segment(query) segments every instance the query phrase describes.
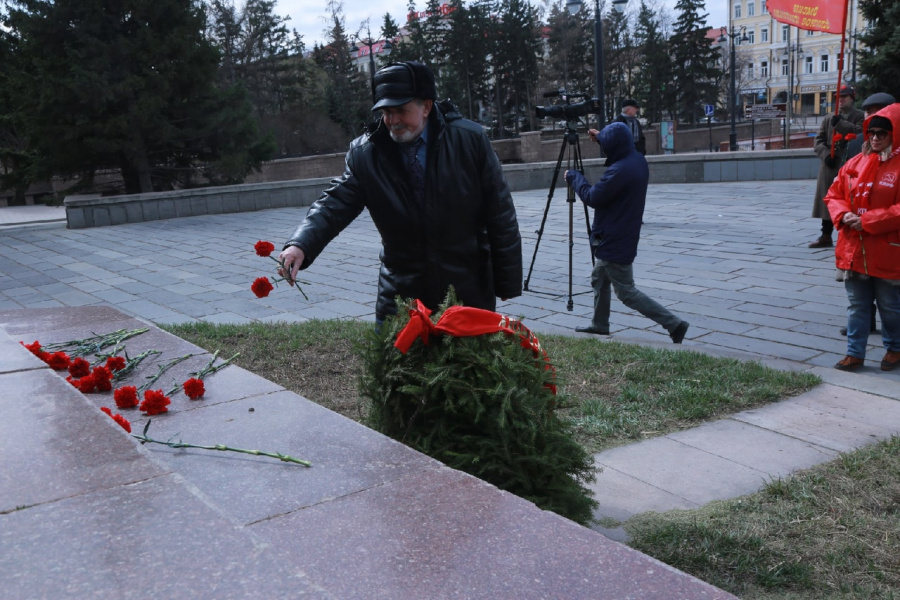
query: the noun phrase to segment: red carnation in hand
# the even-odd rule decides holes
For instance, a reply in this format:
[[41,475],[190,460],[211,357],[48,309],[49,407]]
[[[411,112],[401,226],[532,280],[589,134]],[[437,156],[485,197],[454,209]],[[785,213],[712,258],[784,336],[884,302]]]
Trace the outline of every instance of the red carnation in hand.
[[126,361],[124,357],[118,356],[108,356],[105,367],[111,372],[113,372],[124,369],[126,365]]
[[854,133],[849,133],[844,136],[844,137],[845,140],[849,141],[855,139],[856,139],[857,135]]
[[114,399],[117,407],[121,409],[138,407],[137,387],[133,386],[124,386],[114,391]]
[[200,379],[194,378],[190,378],[183,383],[183,387],[186,395],[192,400],[197,399],[203,396],[205,392],[204,382]]
[[169,398],[160,390],[146,390],[144,393],[144,399],[141,403],[139,409],[147,415],[151,416],[168,412],[168,406],[171,402]]
[[109,370],[103,366],[98,366],[93,369],[91,376],[94,380],[98,392],[103,392],[110,391],[112,388],[111,382],[112,376]]
[[53,370],[66,370],[71,365],[69,356],[64,352],[59,351],[48,355],[45,361]]
[[274,251],[275,247],[271,242],[259,240],[254,246],[257,255],[263,257],[268,257]]
[[83,377],[74,382],[74,385],[83,393],[93,393],[96,389],[96,385],[95,381],[93,377],[89,375],[90,376]]
[[832,141],[834,142],[838,142],[842,140],[843,138],[842,134],[838,133],[834,133],[836,134],[833,134]]
[[256,278],[251,286],[251,291],[259,298],[267,297],[274,288],[267,277]]
[[77,357],[70,365],[68,368],[70,375],[75,378],[80,378],[89,375],[91,371],[90,363],[82,357]]
[[100,410],[108,415],[117,423],[130,434],[132,430],[130,422],[121,415],[117,413],[113,414],[109,408],[105,407],[100,407]]

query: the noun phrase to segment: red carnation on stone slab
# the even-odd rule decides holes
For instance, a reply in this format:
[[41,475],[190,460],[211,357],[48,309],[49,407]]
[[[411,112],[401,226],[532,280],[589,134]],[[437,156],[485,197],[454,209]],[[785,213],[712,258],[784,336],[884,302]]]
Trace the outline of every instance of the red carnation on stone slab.
[[140,404],[139,409],[148,416],[151,416],[168,412],[168,406],[171,402],[169,398],[161,390],[148,390],[144,391],[144,399]]
[[186,395],[192,400],[201,398],[205,392],[205,387],[203,381],[200,379],[194,378],[190,378],[183,383],[183,388]]
[[96,384],[94,379],[90,374],[77,380],[72,383],[83,393],[93,393],[96,389]]
[[121,356],[109,356],[106,361],[106,367],[111,373],[117,371],[124,369],[126,367],[127,363],[125,358]]
[[139,403],[137,389],[135,386],[124,386],[114,391],[114,398],[117,408],[122,409],[137,407]]
[[251,289],[255,295],[259,298],[267,297],[274,288],[273,286],[267,277],[256,278],[251,286]]
[[91,376],[94,380],[98,392],[104,392],[112,390],[112,375],[106,367],[102,366],[99,366],[92,369]]
[[259,240],[254,246],[257,255],[263,257],[269,257],[276,247],[271,242]]
[[71,363],[68,354],[60,351],[49,354],[45,361],[53,370],[67,370]]
[[81,357],[76,357],[69,366],[68,370],[71,376],[75,378],[80,378],[89,375],[91,371],[91,365],[87,360]]
[[130,422],[120,414],[117,413],[113,414],[111,410],[107,407],[100,407],[100,410],[107,414],[109,416],[124,429],[129,433],[132,431]]

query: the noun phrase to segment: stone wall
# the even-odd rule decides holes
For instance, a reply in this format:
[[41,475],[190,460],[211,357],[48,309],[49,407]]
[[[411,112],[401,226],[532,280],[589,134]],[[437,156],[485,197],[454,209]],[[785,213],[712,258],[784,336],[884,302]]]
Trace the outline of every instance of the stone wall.
[[[330,177],[246,184],[143,194],[104,197],[90,196],[71,196],[65,199],[68,228],[74,229],[209,214],[251,211],[292,206],[309,206],[329,186]],[[761,152],[733,152],[655,156],[648,156],[651,183],[685,183],[793,179],[816,179],[820,160],[808,149]],[[553,178],[560,147],[557,142],[553,162],[504,164],[504,173],[512,191],[548,188]],[[604,159],[584,157],[584,170],[590,180],[595,181],[602,175]],[[533,136],[528,138],[532,148],[548,144]],[[558,173],[557,186],[561,183],[562,173]],[[560,172],[568,166],[565,162],[560,165]]]

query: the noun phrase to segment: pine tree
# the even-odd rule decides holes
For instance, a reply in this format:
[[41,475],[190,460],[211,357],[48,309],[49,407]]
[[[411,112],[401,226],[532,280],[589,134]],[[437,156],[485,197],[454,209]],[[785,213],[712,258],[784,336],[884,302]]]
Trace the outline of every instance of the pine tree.
[[717,81],[721,76],[721,69],[718,60],[719,51],[706,36],[707,28],[706,24],[705,2],[701,0],[678,0],[676,7],[678,15],[669,43],[673,59],[673,82],[676,92],[678,118],[693,124],[697,123],[702,114],[702,104],[716,104]]
[[642,113],[650,122],[659,122],[674,103],[672,95],[672,87],[666,84],[672,80],[672,65],[668,50],[668,45],[662,33],[658,16],[642,1],[636,27],[636,43],[640,52],[640,59],[635,80],[635,96],[642,108]]
[[400,36],[400,28],[389,12],[384,14],[381,30],[381,37],[386,40],[393,40]]
[[[555,416],[556,398],[547,386],[556,383],[552,373],[516,336],[500,333],[472,337],[434,336],[427,345],[417,340],[405,355],[393,346],[396,336],[409,321],[408,305],[399,307],[398,318],[390,319],[360,347],[365,370],[361,378],[361,395],[369,401],[368,424],[377,430],[445,463],[482,479],[531,502],[583,524],[589,524],[596,504],[585,484],[595,480],[591,456],[575,441],[570,423]],[[451,293],[441,310],[456,303]]]
[[87,185],[97,170],[115,168],[121,170],[127,192],[146,192],[189,183],[195,167],[200,162],[217,183],[239,181],[273,151],[272,141],[259,135],[241,88],[219,90],[216,85],[219,56],[215,47],[204,37],[205,17],[202,8],[190,0],[122,0],[112,3],[99,0],[17,0],[10,10],[8,24],[15,40],[15,56],[9,66],[17,105],[21,108],[19,124],[27,131],[31,152],[40,157],[29,177],[34,181],[57,175],[82,177]]
[[523,112],[530,117],[532,113],[531,102],[538,77],[538,62],[541,55],[541,47],[539,39],[539,25],[535,9],[523,0],[501,0],[499,7],[499,25],[497,32],[495,51],[505,97],[505,106],[512,114],[512,127],[518,134],[519,126],[519,119]]
[[571,15],[565,10],[561,10],[559,5],[554,3],[551,7],[548,19],[548,55],[543,63],[541,86],[546,92],[563,88],[575,93],[584,93],[594,97],[595,87],[593,65],[593,17],[583,8],[575,15]]
[[332,0],[329,4],[331,26],[328,32],[328,45],[314,49],[314,59],[327,73],[328,83],[325,93],[328,115],[334,122],[339,123],[346,132],[352,135],[359,135],[363,133],[365,126],[371,119],[371,101],[370,78],[362,74],[353,63],[350,53],[350,43],[346,31],[340,2]]
[[449,29],[446,39],[448,51],[446,71],[442,87],[443,95],[455,99],[465,117],[472,119],[480,118],[479,109],[480,105],[487,101],[489,92],[488,81],[489,76],[488,47],[489,14],[481,3],[464,4],[462,0],[452,0],[450,4]]
[[863,77],[860,87],[866,95],[878,92],[887,92],[900,99],[900,38],[897,34],[900,29],[900,3],[889,0],[860,0],[859,6],[870,27],[859,36],[859,40],[864,46],[857,50],[858,68]]

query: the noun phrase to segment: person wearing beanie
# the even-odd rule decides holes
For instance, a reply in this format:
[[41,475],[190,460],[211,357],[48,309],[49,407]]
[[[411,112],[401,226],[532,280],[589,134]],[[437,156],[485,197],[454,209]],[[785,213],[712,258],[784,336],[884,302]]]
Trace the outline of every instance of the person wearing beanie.
[[835,254],[838,279],[844,282],[849,301],[847,325],[847,353],[834,367],[840,370],[853,371],[863,368],[868,344],[871,308],[874,301],[882,318],[882,339],[885,351],[879,367],[887,372],[900,366],[900,255],[900,104],[893,103],[864,120],[863,131],[867,143],[862,152],[848,161],[839,171],[824,200],[830,215],[839,233]]
[[452,285],[461,304],[494,312],[497,300],[520,296],[523,287],[522,250],[516,211],[498,159],[481,126],[462,117],[450,101],[438,102],[432,69],[416,61],[389,64],[376,72],[373,79],[374,110],[381,114],[376,128],[352,141],[345,159],[345,170],[312,206],[280,254],[282,276],[294,281],[299,270],[308,268],[332,239],[366,209],[379,232],[382,246],[374,320],[379,323],[397,312],[395,297],[421,300],[430,310],[438,309]]
[[821,220],[821,236],[807,245],[810,249],[827,248],[834,246],[832,237],[834,226],[823,203],[823,199],[843,162],[844,147],[847,142],[843,140],[835,142],[835,134],[843,138],[849,135],[859,135],[865,114],[854,106],[856,94],[852,87],[846,86],[839,91],[839,114],[823,117],[819,130],[814,142],[814,150],[821,162],[818,174],[812,217]]

